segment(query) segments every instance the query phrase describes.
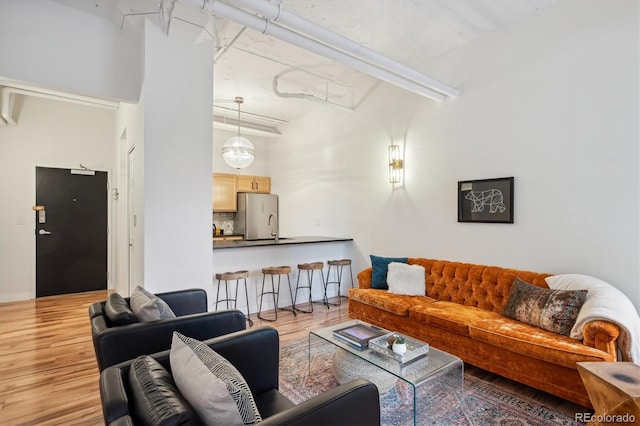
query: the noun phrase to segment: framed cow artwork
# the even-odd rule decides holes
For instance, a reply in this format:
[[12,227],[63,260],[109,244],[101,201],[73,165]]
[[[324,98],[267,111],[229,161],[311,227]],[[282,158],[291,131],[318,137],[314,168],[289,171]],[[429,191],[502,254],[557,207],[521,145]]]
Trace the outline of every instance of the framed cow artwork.
[[514,177],[499,178],[467,181],[458,181],[458,222],[499,223],[514,223],[513,207],[514,193]]

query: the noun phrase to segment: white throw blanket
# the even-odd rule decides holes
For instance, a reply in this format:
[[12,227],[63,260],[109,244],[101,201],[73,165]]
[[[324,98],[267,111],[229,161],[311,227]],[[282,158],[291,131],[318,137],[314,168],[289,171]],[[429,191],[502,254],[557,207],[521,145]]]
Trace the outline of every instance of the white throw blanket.
[[605,320],[615,323],[621,328],[618,340],[618,347],[621,354],[622,361],[630,361],[640,366],[640,318],[629,298],[610,284],[597,278],[585,275],[575,274],[566,274],[564,275],[557,275],[546,278],[547,283],[551,289],[564,290],[579,290],[584,289],[588,290],[587,298],[579,313],[575,324],[570,333],[571,338],[582,340],[584,326],[589,322],[595,320]]

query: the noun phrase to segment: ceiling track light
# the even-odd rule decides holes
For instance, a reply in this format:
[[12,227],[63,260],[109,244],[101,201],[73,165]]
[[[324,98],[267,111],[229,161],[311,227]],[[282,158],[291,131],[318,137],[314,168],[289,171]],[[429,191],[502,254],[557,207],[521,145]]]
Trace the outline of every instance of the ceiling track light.
[[[244,121],[240,123],[244,135],[250,135],[271,138],[283,136],[277,127],[263,125],[259,125],[255,123],[251,123]],[[235,118],[233,119],[226,117],[214,115],[213,118],[213,127],[218,129],[230,131],[237,131],[238,122]]]

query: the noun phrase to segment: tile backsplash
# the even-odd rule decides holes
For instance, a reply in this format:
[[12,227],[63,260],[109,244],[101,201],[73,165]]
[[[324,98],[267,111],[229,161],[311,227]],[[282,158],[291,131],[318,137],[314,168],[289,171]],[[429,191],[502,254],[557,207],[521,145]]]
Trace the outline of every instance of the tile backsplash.
[[213,224],[218,228],[224,230],[224,234],[233,234],[234,222],[235,213],[227,213],[213,212]]

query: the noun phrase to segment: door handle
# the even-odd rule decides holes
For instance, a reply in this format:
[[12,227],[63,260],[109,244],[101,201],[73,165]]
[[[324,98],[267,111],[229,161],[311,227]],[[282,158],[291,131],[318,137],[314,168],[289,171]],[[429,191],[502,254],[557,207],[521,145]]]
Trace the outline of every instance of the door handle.
[[49,235],[52,233],[43,229],[40,229],[38,232],[39,235]]

